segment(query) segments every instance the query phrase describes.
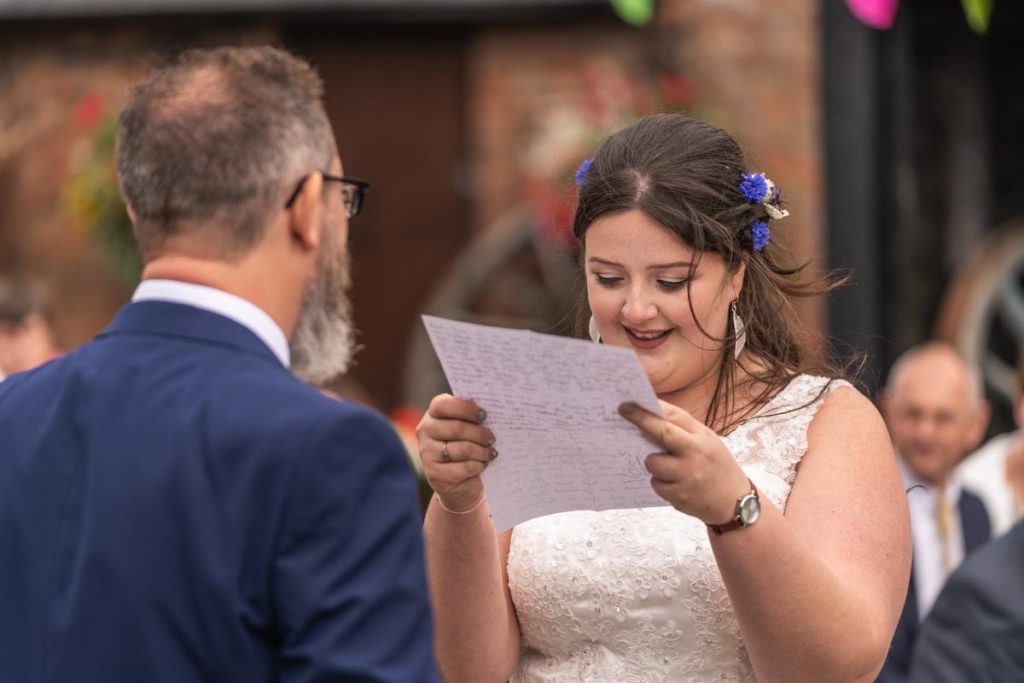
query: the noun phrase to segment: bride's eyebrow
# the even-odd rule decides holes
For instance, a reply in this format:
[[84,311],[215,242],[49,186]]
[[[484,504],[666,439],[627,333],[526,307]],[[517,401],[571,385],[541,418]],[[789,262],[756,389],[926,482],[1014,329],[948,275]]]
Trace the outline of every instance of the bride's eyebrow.
[[[685,261],[680,261],[662,264],[654,264],[646,267],[647,270],[654,270],[674,268],[689,268],[693,266],[693,262]],[[598,257],[590,257],[588,260],[589,263],[595,263],[617,267],[623,267],[620,263]]]
[[675,268],[689,268],[695,265],[691,262],[683,261],[675,262],[663,264],[648,265],[647,270],[655,270]]

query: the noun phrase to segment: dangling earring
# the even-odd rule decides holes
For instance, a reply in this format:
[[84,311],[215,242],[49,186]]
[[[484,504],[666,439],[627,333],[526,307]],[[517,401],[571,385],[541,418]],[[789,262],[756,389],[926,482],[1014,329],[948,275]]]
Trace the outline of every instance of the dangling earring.
[[745,346],[746,340],[746,336],[745,325],[737,310],[736,300],[733,300],[730,305],[734,331],[734,358],[738,359]]
[[596,320],[592,314],[589,319],[588,328],[589,335],[591,339],[594,343],[601,343],[601,339],[600,334],[597,327]]

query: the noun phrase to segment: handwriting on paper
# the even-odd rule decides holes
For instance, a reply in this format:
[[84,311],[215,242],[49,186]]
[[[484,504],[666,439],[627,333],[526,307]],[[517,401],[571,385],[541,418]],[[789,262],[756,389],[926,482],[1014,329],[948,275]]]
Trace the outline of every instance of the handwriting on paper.
[[422,316],[429,335],[455,396],[471,399],[487,411],[487,426],[494,432],[500,456],[482,474],[495,527],[499,532],[535,517],[573,510],[598,510],[658,506],[667,504],[650,488],[650,476],[643,464],[646,455],[658,449],[617,413],[619,403],[633,401],[655,414],[662,415],[657,398],[637,357],[631,350],[534,332],[493,327]]

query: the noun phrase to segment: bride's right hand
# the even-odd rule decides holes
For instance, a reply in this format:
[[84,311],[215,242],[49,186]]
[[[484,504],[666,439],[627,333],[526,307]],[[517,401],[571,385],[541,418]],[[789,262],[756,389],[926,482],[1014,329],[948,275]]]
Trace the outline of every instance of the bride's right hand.
[[434,397],[416,430],[425,477],[446,508],[456,511],[471,508],[483,496],[483,486],[480,475],[489,463],[498,456],[493,433],[482,424],[486,418],[486,412],[473,402],[456,398],[448,394],[442,394]]

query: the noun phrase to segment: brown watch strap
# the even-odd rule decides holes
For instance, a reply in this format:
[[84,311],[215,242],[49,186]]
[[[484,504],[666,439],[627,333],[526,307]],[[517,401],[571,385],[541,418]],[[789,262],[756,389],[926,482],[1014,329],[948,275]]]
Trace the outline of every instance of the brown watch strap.
[[726,532],[734,530],[743,526],[742,522],[738,519],[734,519],[725,524],[715,525],[710,524],[706,525],[717,535],[720,535]]
[[718,535],[743,527],[744,525],[740,518],[740,513],[739,506],[743,499],[750,495],[753,495],[759,498],[759,492],[748,477],[748,483],[750,486],[750,491],[739,498],[736,505],[736,512],[734,518],[727,523],[719,524],[707,524],[709,529]]

